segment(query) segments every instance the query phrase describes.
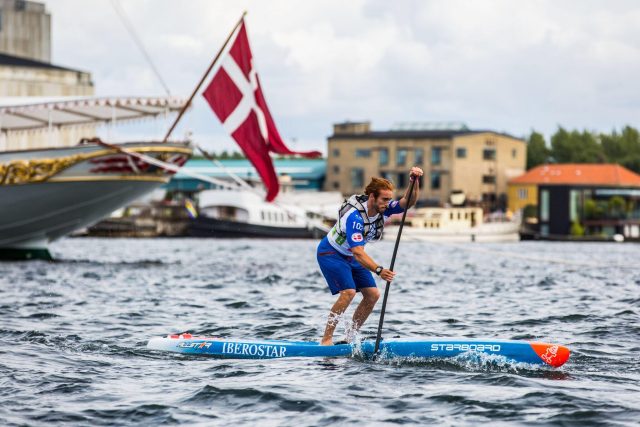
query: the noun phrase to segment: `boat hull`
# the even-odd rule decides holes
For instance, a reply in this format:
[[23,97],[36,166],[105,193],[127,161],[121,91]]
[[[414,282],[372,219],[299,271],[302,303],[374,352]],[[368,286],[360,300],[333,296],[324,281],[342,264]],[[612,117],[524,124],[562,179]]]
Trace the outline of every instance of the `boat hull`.
[[[147,349],[194,355],[201,355],[234,359],[265,359],[291,357],[344,357],[356,354],[373,355],[375,342],[369,339],[358,344],[341,344],[330,346],[320,346],[317,342],[265,340],[242,340],[200,337],[195,337],[188,334],[152,338],[147,345]],[[465,355],[484,355],[498,357],[506,361],[558,367],[564,364],[569,358],[569,349],[560,345],[526,341],[450,339],[434,338],[421,340],[382,340],[380,347],[380,357],[392,358],[396,357],[416,359],[449,358]]]
[[[403,227],[402,237],[403,241],[460,243],[469,242],[492,243],[499,243],[516,242],[520,241],[520,237],[518,225],[509,223],[505,224],[483,224],[483,226],[456,231],[439,230],[427,229],[423,228]],[[396,238],[399,227],[394,225],[385,227],[385,238]]]
[[92,224],[107,214],[127,204],[160,186],[162,182],[128,181],[111,181],[107,182],[76,182],[35,184],[28,187],[0,187],[0,248],[36,248],[67,235],[73,231]]
[[[0,153],[0,259],[50,259],[47,244],[79,229],[86,227],[166,183],[171,178],[171,173],[138,160],[130,159],[126,154],[94,144],[84,144],[79,146],[57,149],[30,150]],[[186,144],[136,143],[121,145],[127,149],[180,165],[184,163],[192,153]]]
[[309,229],[305,227],[284,227],[270,226],[218,219],[201,216],[191,221],[188,230],[189,235],[193,237],[244,238],[281,238],[304,239],[319,239],[324,235],[322,231],[318,229]]

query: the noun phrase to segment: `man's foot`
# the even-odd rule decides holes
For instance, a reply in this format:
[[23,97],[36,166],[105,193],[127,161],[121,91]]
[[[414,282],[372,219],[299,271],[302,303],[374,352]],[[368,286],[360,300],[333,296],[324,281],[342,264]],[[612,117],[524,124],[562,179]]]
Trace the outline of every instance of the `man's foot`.
[[331,339],[328,340],[322,339],[319,345],[333,345],[333,343]]

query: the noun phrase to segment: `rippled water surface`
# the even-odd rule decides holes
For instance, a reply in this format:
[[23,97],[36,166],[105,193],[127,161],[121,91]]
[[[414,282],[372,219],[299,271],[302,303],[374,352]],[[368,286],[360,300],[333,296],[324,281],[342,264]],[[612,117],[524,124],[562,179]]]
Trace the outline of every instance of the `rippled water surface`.
[[[3,425],[141,425],[164,424],[217,425],[291,425],[491,424],[637,425],[640,415],[640,276],[638,265],[639,245],[546,243],[444,245],[427,243],[402,243],[385,319],[385,337],[474,337],[537,340],[566,344],[573,351],[570,361],[559,369],[470,360],[373,362],[355,359],[224,360],[153,352],[144,348],[149,337],[178,332],[245,338],[319,339],[332,298],[315,263],[315,241],[66,239],[51,246],[57,262],[0,263],[0,417]],[[388,265],[394,242],[383,241],[368,248],[378,262]],[[365,327],[365,334],[375,334],[380,304]]]

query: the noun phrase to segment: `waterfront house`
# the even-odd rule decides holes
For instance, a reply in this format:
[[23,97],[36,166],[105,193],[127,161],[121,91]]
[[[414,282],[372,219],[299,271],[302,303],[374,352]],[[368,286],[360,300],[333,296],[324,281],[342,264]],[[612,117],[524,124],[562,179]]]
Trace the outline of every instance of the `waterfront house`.
[[525,210],[525,223],[529,225],[529,231],[534,237],[546,239],[590,239],[620,237],[636,240],[640,239],[640,175],[616,164],[548,164],[535,167],[523,175],[509,181],[509,207],[511,211]]

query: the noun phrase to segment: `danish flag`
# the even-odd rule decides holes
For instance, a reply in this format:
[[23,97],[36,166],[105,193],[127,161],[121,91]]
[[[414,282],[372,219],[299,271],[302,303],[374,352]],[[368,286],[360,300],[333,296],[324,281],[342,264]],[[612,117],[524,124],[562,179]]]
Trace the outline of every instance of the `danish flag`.
[[296,152],[289,149],[282,140],[267,106],[253,62],[245,25],[243,21],[236,32],[229,51],[221,60],[220,67],[203,93],[204,97],[227,131],[237,143],[258,172],[267,190],[266,201],[272,201],[277,196],[279,189],[278,179],[269,153],[293,155],[297,154],[306,157],[317,157],[322,154],[316,151],[308,152]]

